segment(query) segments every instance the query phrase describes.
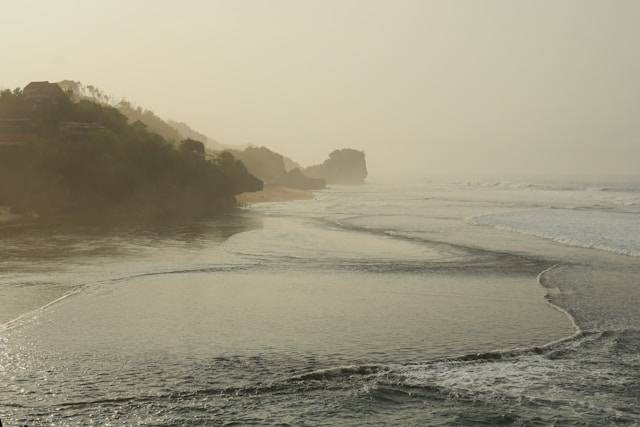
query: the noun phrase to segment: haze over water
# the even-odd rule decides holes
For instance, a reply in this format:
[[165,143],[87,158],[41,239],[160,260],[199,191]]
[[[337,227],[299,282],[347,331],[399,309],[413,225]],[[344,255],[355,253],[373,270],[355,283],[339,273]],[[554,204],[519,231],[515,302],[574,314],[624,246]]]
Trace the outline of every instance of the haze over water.
[[[2,230],[5,241],[12,243],[3,262],[2,321],[23,316],[5,325],[1,345],[3,419],[34,423],[194,424],[207,423],[373,424],[440,423],[453,425],[496,422],[587,423],[638,422],[638,321],[637,258],[589,248],[591,241],[573,240],[570,246],[523,232],[501,231],[485,225],[503,223],[513,228],[514,212],[535,216],[535,224],[549,223],[554,233],[558,212],[576,211],[585,227],[609,211],[611,228],[637,220],[640,195],[638,182],[602,183],[600,189],[567,180],[554,183],[431,181],[401,187],[378,185],[334,188],[316,193],[316,200],[261,205],[215,221],[163,227],[47,226],[45,230],[26,226]],[[573,316],[582,332],[577,335],[570,317],[545,302],[545,295]],[[619,248],[638,243],[637,228],[627,229],[628,239]],[[69,295],[44,310],[31,310],[61,295]],[[556,240],[572,238],[570,229]],[[566,336],[572,339],[547,345]]]
[[0,420],[2,425],[497,425],[640,425],[640,54],[640,2],[589,0],[366,0],[252,0],[132,1],[5,1],[0,10],[1,77],[0,82]]

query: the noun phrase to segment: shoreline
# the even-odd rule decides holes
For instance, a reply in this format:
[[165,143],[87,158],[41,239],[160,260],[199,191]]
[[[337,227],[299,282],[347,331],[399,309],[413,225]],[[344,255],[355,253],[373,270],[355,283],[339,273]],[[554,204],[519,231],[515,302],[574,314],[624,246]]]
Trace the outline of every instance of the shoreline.
[[540,272],[536,277],[537,285],[541,287],[545,292],[543,299],[545,304],[555,310],[565,315],[571,324],[574,330],[573,334],[568,335],[548,341],[541,345],[534,345],[532,344],[519,347],[516,346],[508,348],[497,348],[491,351],[475,353],[464,353],[450,357],[437,358],[426,361],[429,363],[437,363],[445,361],[452,361],[465,362],[485,360],[500,360],[504,357],[512,357],[518,355],[524,355],[534,353],[538,353],[549,350],[564,343],[573,341],[585,335],[585,333],[579,325],[573,315],[561,306],[556,304],[550,300],[551,295],[550,290],[552,289],[544,284],[544,275],[557,267],[561,264],[555,264]]
[[[556,311],[562,313],[572,328],[574,332],[545,342],[539,345],[529,345],[499,348],[483,353],[465,353],[442,358],[437,358],[429,360],[429,362],[436,362],[442,360],[451,360],[466,359],[474,355],[483,355],[492,354],[509,355],[533,352],[539,350],[552,348],[560,344],[577,339],[582,336],[584,332],[577,323],[575,318],[567,310],[551,301],[551,295],[550,288],[544,284],[544,275],[548,272],[558,267],[561,264],[555,264],[537,273],[535,279],[536,285],[544,290],[544,294],[542,298],[544,304]],[[266,185],[263,191],[252,193],[242,193],[236,196],[239,207],[247,207],[259,203],[280,202],[314,199],[313,191],[293,189],[286,187],[271,185]],[[471,223],[471,225],[478,226],[483,226],[483,224],[475,224]],[[578,246],[569,245],[569,247],[582,248]]]
[[274,185],[265,185],[264,190],[257,192],[247,192],[239,194],[235,197],[239,207],[247,207],[259,203],[282,202],[298,200],[309,200],[314,198],[314,193],[310,190],[303,190]]
[[558,344],[574,340],[583,335],[583,330],[578,324],[574,316],[563,307],[551,301],[551,290],[555,289],[545,285],[544,276],[549,272],[557,268],[561,264],[555,264],[539,273],[536,279],[538,285],[542,287],[545,291],[544,302],[552,308],[564,314],[569,319],[574,329],[574,333],[559,339],[550,341],[540,348],[550,348]]

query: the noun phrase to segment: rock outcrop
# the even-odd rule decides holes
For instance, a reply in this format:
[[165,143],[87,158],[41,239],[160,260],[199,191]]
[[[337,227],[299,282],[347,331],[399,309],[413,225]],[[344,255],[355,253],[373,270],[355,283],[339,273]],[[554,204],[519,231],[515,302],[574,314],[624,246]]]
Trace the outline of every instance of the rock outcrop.
[[322,164],[309,167],[302,172],[307,176],[319,179],[324,179],[327,184],[363,184],[367,176],[367,170],[365,156],[365,152],[348,148],[333,151],[328,158]]
[[309,190],[320,189],[326,187],[324,179],[310,178],[301,172],[299,168],[287,169],[287,165],[295,164],[291,160],[265,147],[249,147],[243,150],[234,150],[230,151],[234,157],[241,160],[250,172],[252,174],[268,184],[283,186],[291,188]]
[[299,168],[295,168],[286,173],[276,184],[287,187],[296,189],[309,190],[315,190],[325,188],[326,184],[324,179],[318,178],[311,178],[306,176],[301,172]]
[[228,150],[235,158],[240,159],[251,173],[266,183],[273,184],[283,177],[286,173],[283,157],[280,154],[276,153],[265,147],[249,147],[243,150]]

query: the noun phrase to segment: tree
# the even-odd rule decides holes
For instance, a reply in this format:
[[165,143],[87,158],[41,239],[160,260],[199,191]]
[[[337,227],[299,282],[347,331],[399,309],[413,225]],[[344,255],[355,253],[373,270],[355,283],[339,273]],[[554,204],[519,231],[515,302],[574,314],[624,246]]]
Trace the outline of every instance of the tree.
[[[234,195],[241,192],[262,190],[262,182],[249,173],[242,163],[227,153],[213,160],[206,159],[204,143],[191,139],[185,140],[178,146],[150,129],[140,120],[129,125],[126,117],[116,108],[85,99],[75,102],[67,91],[65,100],[48,112],[26,111],[22,91],[0,92],[0,118],[21,119],[28,122],[33,130],[33,138],[10,152],[0,146],[0,160],[0,199],[3,203],[25,210],[32,210],[42,215],[64,212],[74,214],[82,212],[105,215],[111,212],[143,212],[153,215],[201,215],[219,212],[235,205]],[[19,187],[3,183],[20,183]],[[74,132],[68,130],[71,121]]]
[[180,152],[202,158],[204,158],[205,154],[205,147],[202,142],[191,139],[187,139],[182,141],[180,145]]

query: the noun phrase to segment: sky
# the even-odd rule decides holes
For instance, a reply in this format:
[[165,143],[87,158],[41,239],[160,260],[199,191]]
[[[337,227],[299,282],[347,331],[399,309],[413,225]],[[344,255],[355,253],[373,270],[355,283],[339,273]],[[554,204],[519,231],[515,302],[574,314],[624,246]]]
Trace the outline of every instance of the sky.
[[349,147],[365,150],[371,177],[386,179],[424,176],[434,174],[640,174],[640,1],[632,0],[415,0],[300,0],[70,1],[0,0],[0,87],[14,88],[35,80],[78,80],[157,112],[162,117],[186,122],[196,129],[223,143],[265,145],[306,165],[320,162],[335,148]]

